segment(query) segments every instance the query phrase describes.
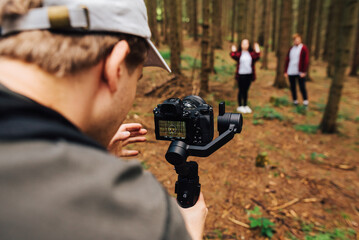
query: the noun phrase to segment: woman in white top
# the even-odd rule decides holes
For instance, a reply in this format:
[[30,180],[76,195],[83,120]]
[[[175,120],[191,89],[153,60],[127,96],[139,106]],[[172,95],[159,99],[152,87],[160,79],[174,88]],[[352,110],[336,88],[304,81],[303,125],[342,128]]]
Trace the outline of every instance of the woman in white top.
[[239,90],[238,93],[238,106],[237,111],[243,113],[252,113],[252,111],[247,104],[248,100],[248,92],[252,81],[256,80],[255,67],[255,62],[259,60],[260,56],[260,50],[258,42],[254,44],[254,49],[251,47],[248,39],[243,39],[239,47],[238,52],[236,47],[232,44],[232,50],[230,55],[233,59],[237,61],[237,68],[235,77],[238,83]]

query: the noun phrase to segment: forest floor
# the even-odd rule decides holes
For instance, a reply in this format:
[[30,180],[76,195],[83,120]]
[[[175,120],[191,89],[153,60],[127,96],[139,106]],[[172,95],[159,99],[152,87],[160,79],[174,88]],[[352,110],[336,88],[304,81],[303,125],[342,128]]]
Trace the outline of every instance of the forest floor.
[[[306,83],[311,103],[306,111],[300,107],[296,108],[291,105],[289,89],[277,89],[272,87],[275,75],[276,59],[271,52],[268,71],[260,69],[261,62],[257,63],[257,80],[252,84],[249,94],[250,107],[254,110],[252,114],[245,114],[243,131],[222,148],[208,158],[189,158],[199,163],[199,174],[203,193],[209,209],[205,230],[205,239],[264,239],[261,233],[269,235],[273,233],[272,239],[359,239],[359,119],[359,79],[347,77],[341,100],[338,119],[339,133],[331,135],[322,134],[317,129],[323,115],[331,81],[326,76],[326,65],[322,62],[313,62],[310,70],[313,81]],[[145,70],[144,77],[139,83],[135,104],[128,116],[127,122],[140,122],[149,130],[147,143],[130,146],[134,149],[139,149],[141,153],[138,158],[142,161],[143,167],[153,173],[169,192],[174,196],[174,186],[177,176],[172,166],[164,158],[169,142],[155,140],[152,109],[158,104],[175,93],[188,94],[192,92],[191,76],[198,80],[200,69],[196,68],[193,75],[194,58],[199,59],[195,62],[200,66],[200,44],[187,39],[185,43],[182,62],[184,75],[188,77],[182,84],[174,84],[161,95],[152,94],[144,95],[170,78],[164,71],[156,69]],[[218,113],[218,103],[225,99],[228,111],[234,112],[237,106],[236,100],[237,90],[234,80],[235,63],[229,56],[230,43],[224,43],[224,50],[216,50],[216,66],[217,74],[211,76],[210,92],[204,99],[215,108],[215,118]],[[266,167],[256,167],[257,156],[261,156]],[[165,58],[169,58],[168,48],[160,48]],[[256,225],[260,226],[252,229],[247,225]],[[276,225],[271,226],[268,220]],[[177,93],[175,88],[181,88]],[[186,95],[179,95],[180,99]]]

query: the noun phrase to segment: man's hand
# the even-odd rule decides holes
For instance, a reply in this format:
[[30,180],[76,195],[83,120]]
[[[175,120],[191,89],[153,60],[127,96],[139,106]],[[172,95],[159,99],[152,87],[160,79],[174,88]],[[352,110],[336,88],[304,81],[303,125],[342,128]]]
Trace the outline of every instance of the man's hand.
[[208,212],[208,208],[206,206],[203,195],[201,192],[199,198],[197,202],[193,207],[187,208],[183,208],[179,207],[182,214],[188,231],[193,240],[202,240],[205,222],[206,217]]
[[236,52],[237,50],[236,46],[234,45],[232,45],[231,50],[232,52]]
[[129,157],[136,156],[140,153],[139,152],[138,150],[127,150],[122,148],[126,146],[127,145],[132,143],[145,142],[146,140],[145,135],[147,134],[147,130],[142,128],[142,125],[138,123],[130,123],[128,124],[122,124],[119,129],[115,135],[112,139],[108,147],[108,150],[113,154],[119,157]]
[[286,73],[284,73],[284,77],[287,78],[288,78],[288,74]]
[[301,73],[299,74],[300,78],[305,78],[306,77],[306,73]]

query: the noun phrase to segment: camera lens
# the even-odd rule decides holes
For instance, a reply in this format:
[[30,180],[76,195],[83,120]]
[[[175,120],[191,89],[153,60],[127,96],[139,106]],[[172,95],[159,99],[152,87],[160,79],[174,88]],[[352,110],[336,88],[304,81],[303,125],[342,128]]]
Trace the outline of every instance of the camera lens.
[[191,95],[186,97],[182,99],[185,109],[191,110],[189,109],[195,109],[202,104],[206,104],[206,103],[201,97],[193,95]]

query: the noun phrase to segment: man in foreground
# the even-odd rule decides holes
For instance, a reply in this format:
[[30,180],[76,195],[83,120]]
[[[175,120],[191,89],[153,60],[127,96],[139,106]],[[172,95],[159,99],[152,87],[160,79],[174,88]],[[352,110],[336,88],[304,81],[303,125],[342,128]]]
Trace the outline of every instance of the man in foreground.
[[142,0],[105,0],[101,1],[85,0],[72,1],[64,0],[5,0],[0,2],[0,18],[3,34],[0,41],[0,239],[202,239],[204,223],[207,211],[202,195],[194,208],[180,209],[150,173],[143,171],[138,162],[126,162],[110,155],[106,149],[113,151],[126,139],[144,134],[139,126],[135,130],[119,129],[134,101],[137,81],[142,75],[142,66],[158,66],[169,69],[149,40],[150,34],[147,22],[146,9]]

